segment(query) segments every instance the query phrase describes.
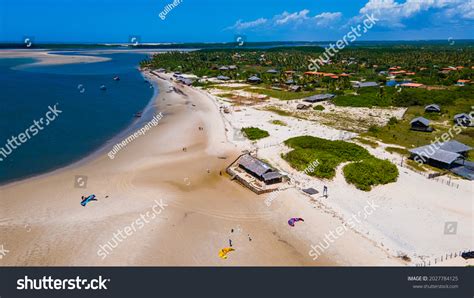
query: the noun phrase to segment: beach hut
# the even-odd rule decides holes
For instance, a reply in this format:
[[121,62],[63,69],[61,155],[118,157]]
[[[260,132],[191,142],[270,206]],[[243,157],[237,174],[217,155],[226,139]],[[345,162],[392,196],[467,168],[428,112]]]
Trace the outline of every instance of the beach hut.
[[440,113],[441,111],[440,106],[436,104],[432,104],[425,106],[425,112],[434,113]]
[[235,65],[232,65],[228,66],[228,69],[231,70],[236,70],[237,68],[237,66]]
[[431,121],[423,117],[417,117],[410,122],[411,128],[411,130],[426,132],[432,132],[433,130],[433,128],[429,126],[430,122]]
[[317,94],[303,99],[303,101],[313,103],[328,100],[333,98],[336,96],[333,94]]
[[459,125],[462,126],[471,126],[472,124],[472,120],[470,116],[468,114],[464,113],[459,113],[461,114],[456,114],[454,117],[454,123]]
[[249,77],[247,81],[251,83],[261,83],[262,81],[259,77],[255,76],[250,76],[252,77]]
[[472,148],[464,144],[454,140],[451,140],[440,144],[436,146],[432,144],[423,146],[409,150],[412,159],[426,163],[439,168],[450,169],[456,169],[463,177],[466,173],[469,178],[474,173],[474,169],[469,162],[465,161],[465,159]]
[[277,74],[278,72],[278,71],[274,69],[269,69],[271,70],[267,70],[266,73],[273,74]]
[[226,71],[230,69],[226,66],[222,66],[218,69],[221,71]]
[[216,77],[216,79],[224,81],[227,81],[231,79],[227,76],[220,75]]
[[294,80],[290,79],[286,81],[285,84],[287,85],[291,85],[295,84]]
[[272,184],[282,182],[283,176],[281,173],[275,170],[270,166],[264,162],[254,157],[249,154],[245,154],[239,158],[238,163],[239,167],[241,168],[251,175],[259,180],[264,182],[266,184]]
[[289,90],[295,92],[297,92],[301,90],[301,86],[297,85],[293,85],[289,87]]

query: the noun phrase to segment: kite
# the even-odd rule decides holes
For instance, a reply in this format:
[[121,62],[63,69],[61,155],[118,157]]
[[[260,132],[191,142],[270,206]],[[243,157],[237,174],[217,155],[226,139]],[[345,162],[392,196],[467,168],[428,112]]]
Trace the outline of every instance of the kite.
[[294,227],[296,222],[301,221],[305,222],[304,221],[304,219],[302,218],[291,218],[288,220],[288,224],[293,227]]
[[228,247],[221,249],[219,252],[219,257],[223,259],[227,259],[227,254],[230,252],[235,250],[236,249],[229,247]]
[[82,197],[81,205],[84,207],[90,202],[93,201],[97,201],[96,197],[95,195],[91,195],[87,197]]

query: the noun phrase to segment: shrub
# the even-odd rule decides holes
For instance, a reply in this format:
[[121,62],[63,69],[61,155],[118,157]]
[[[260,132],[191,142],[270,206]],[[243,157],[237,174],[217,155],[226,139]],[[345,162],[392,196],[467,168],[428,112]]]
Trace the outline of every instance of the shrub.
[[256,140],[264,138],[269,136],[269,134],[267,131],[254,127],[249,127],[245,128],[242,128],[241,130],[245,135],[248,139],[252,140]]
[[283,126],[287,126],[287,123],[284,122],[280,120],[274,120],[270,122],[273,123],[271,124]]
[[381,184],[385,184],[397,181],[399,173],[396,166],[387,160],[383,160],[373,157],[362,161],[349,164],[343,167],[343,172],[347,182],[355,185],[359,190],[370,191],[372,187]]
[[393,125],[398,124],[399,121],[398,120],[396,117],[391,117],[388,122],[388,125]]
[[322,111],[325,110],[324,106],[320,105],[316,105],[313,109],[318,111]]
[[368,130],[370,133],[377,133],[381,130],[380,129],[379,127],[375,125],[371,125]]
[[386,147],[385,150],[390,153],[398,153],[402,155],[409,155],[409,151],[407,149],[396,147]]

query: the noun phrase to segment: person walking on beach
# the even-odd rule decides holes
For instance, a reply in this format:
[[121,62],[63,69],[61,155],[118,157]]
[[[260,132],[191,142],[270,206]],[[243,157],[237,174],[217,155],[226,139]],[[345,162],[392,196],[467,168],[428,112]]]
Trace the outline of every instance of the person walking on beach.
[[232,241],[233,240],[229,239],[229,246],[232,247]]
[[327,199],[328,195],[328,190],[327,186],[324,186],[323,189],[323,197],[324,195]]

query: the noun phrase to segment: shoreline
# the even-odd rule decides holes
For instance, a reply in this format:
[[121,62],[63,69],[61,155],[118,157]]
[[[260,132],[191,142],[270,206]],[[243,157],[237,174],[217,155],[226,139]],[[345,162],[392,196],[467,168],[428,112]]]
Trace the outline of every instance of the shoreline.
[[[110,266],[125,265],[148,266],[152,265],[205,266],[280,266],[398,265],[402,264],[353,231],[348,231],[341,241],[314,262],[308,254],[313,238],[340,224],[340,220],[308,203],[306,198],[293,189],[286,190],[270,208],[264,204],[264,198],[253,193],[227,177],[218,175],[240,152],[233,144],[229,144],[223,120],[215,103],[195,89],[179,85],[172,81],[153,78],[159,86],[160,91],[153,99],[154,104],[165,116],[158,126],[128,145],[112,162],[107,155],[101,155],[79,166],[60,170],[52,174],[0,187],[0,218],[0,231],[6,235],[5,245],[11,252],[0,264],[13,266],[24,265]],[[134,240],[125,241],[104,260],[99,259],[95,251],[119,228],[127,225],[141,212],[148,209],[156,198],[165,198],[168,205],[156,220],[134,236]],[[216,257],[218,250],[228,244],[228,237],[232,238],[237,251],[225,262]],[[88,174],[87,189],[73,188],[73,177],[79,173]],[[95,193],[99,201],[85,208],[79,205],[80,195]],[[287,223],[288,218],[295,215],[305,216],[306,225],[290,229]],[[164,92],[172,85],[182,90],[185,95]],[[228,232],[238,226],[243,231],[241,235],[232,235]],[[344,247],[351,248],[351,258],[344,257],[347,253]],[[183,152],[182,147],[188,147],[187,152]],[[247,233],[252,240],[246,240]]]
[[155,105],[155,99],[158,95],[160,91],[156,82],[150,79],[137,67],[137,71],[139,72],[143,79],[147,79],[153,87],[153,93],[146,105],[144,107],[142,116],[138,119],[133,119],[129,125],[122,130],[118,132],[111,138],[107,140],[101,145],[92,151],[84,154],[70,162],[69,164],[52,169],[45,172],[30,175],[16,179],[8,180],[0,183],[0,189],[5,186],[12,185],[19,183],[25,182],[39,178],[60,173],[63,170],[71,170],[92,161],[100,155],[109,151],[113,146],[131,133],[140,128],[143,123],[150,121],[153,117],[152,113],[156,111],[157,112]]

